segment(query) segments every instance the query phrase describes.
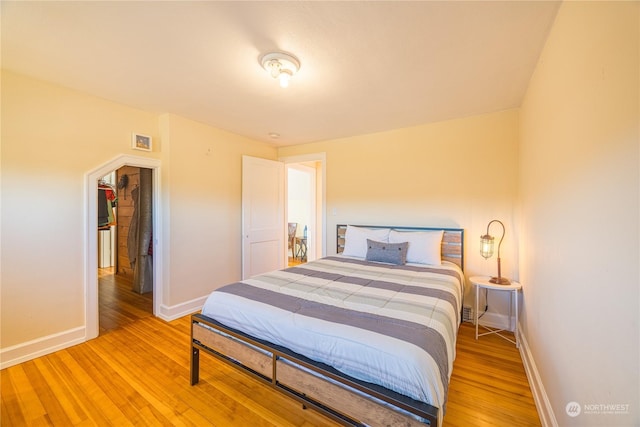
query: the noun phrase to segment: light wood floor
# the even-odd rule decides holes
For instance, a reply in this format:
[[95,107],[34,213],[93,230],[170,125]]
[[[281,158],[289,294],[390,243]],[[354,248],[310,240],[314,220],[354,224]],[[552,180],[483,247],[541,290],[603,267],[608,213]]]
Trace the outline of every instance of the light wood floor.
[[[205,354],[201,355],[201,383],[192,387],[189,383],[189,315],[169,323],[148,315],[124,323],[91,341],[5,369],[1,371],[1,423],[2,427],[51,425],[62,426],[190,425],[205,426],[334,426],[333,422],[312,410],[303,410],[299,404]],[[513,345],[493,335],[475,341],[473,325],[465,323],[460,328],[444,426],[540,426],[539,420],[519,354]]]
[[292,267],[298,265],[304,264],[306,262],[298,258],[288,257],[288,267]]
[[114,276],[114,268],[98,268],[99,332],[101,335],[146,317],[153,316],[153,293],[140,294],[132,290],[132,277],[120,274]]

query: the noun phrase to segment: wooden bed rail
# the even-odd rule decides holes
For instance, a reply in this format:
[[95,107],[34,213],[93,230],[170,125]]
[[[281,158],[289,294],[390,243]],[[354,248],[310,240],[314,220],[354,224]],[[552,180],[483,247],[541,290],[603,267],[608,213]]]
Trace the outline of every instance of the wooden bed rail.
[[[394,426],[421,427],[428,425],[436,426],[439,412],[438,408],[385,389],[379,386],[361,381],[343,374],[331,367],[311,360],[286,349],[252,337],[239,331],[227,327],[201,314],[192,314],[191,361],[191,385],[199,383],[199,355],[202,350],[222,361],[233,366],[270,385],[276,390],[298,400],[305,407],[309,406],[344,425]],[[427,420],[424,422],[420,421],[406,412]]]

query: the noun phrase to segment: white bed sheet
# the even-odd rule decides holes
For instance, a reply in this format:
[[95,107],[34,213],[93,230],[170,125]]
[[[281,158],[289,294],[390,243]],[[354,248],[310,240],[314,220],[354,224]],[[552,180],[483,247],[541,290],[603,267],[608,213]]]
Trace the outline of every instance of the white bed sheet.
[[[254,277],[240,283],[259,289],[280,294],[282,299],[293,297],[321,307],[334,307],[368,315],[390,318],[426,326],[443,337],[445,348],[432,351],[447,353],[440,359],[446,359],[446,374],[442,374],[437,362],[431,354],[413,343],[372,330],[365,329],[303,314],[227,292],[213,292],[208,298],[201,313],[226,325],[331,366],[352,377],[377,384],[442,409],[446,401],[446,394],[455,356],[455,346],[464,286],[464,274],[455,264],[445,262],[439,269],[458,273],[452,275],[435,273],[432,268],[422,271],[423,264],[417,271],[389,269],[388,265],[374,263],[368,266],[349,262],[351,257],[337,256],[320,259],[296,268],[277,271]],[[389,281],[412,288],[427,287],[445,292],[455,304],[431,296],[341,282],[324,277],[325,273],[330,276],[336,274],[359,279],[385,282]],[[306,275],[310,270],[318,272],[320,277]]]

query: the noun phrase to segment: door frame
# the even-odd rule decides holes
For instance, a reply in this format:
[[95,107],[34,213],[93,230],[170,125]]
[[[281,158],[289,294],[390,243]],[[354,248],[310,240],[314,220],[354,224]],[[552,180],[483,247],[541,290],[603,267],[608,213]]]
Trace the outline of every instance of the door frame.
[[[316,228],[320,228],[315,234],[320,237],[316,239],[321,246],[321,250],[316,252],[316,258],[325,257],[327,253],[326,223],[327,219],[326,206],[326,152],[313,153],[301,155],[281,157],[278,160],[286,164],[285,165],[297,163],[320,162],[321,178],[316,180],[316,199],[319,192],[320,196],[320,206],[316,206]],[[288,182],[284,191],[288,195]],[[285,250],[285,263],[287,254]],[[285,173],[285,181],[287,175]],[[318,193],[318,187],[320,187],[319,191]]]
[[162,292],[163,292],[162,261],[163,250],[162,245],[162,220],[161,161],[157,159],[128,155],[121,155],[85,174],[85,222],[84,233],[85,237],[84,258],[85,320],[85,341],[99,336],[98,266],[98,223],[98,195],[97,189],[98,181],[105,175],[124,166],[131,166],[152,169],[153,177],[153,260],[153,313],[156,317],[160,312]]

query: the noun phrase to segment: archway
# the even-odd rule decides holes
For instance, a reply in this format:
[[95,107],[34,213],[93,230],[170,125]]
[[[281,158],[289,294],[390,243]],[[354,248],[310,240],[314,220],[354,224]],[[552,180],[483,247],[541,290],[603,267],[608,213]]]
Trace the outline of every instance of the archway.
[[153,301],[153,313],[157,316],[160,311],[162,288],[162,226],[161,209],[162,203],[160,187],[160,160],[143,157],[127,155],[121,155],[112,160],[85,174],[85,246],[84,250],[85,258],[84,266],[85,288],[85,318],[86,332],[85,341],[97,337],[99,333],[99,326],[97,257],[98,240],[97,233],[98,211],[97,186],[99,179],[111,171],[124,166],[133,166],[151,169],[153,174],[153,250],[154,254],[153,265],[154,284]]

